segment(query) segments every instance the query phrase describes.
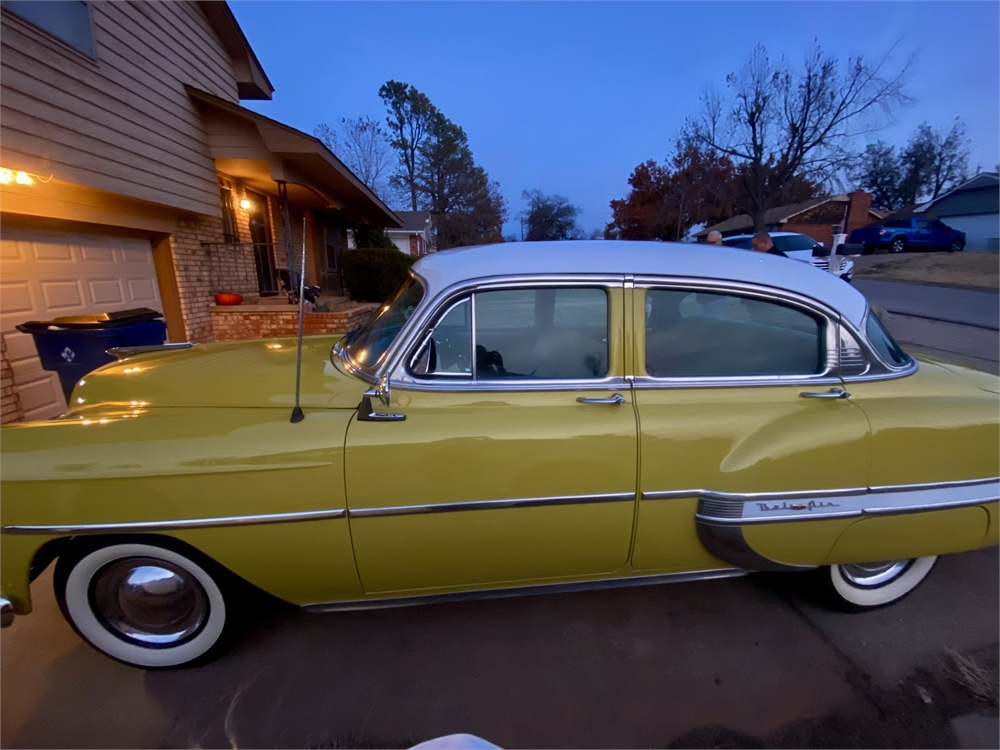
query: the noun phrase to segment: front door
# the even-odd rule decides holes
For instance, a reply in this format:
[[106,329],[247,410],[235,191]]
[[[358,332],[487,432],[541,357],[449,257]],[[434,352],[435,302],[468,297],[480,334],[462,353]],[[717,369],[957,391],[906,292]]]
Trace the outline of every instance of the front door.
[[609,575],[626,568],[635,511],[637,429],[630,391],[623,376],[623,291],[620,284],[614,289],[599,285],[504,289],[477,292],[448,302],[436,314],[434,326],[405,358],[392,389],[389,411],[405,415],[405,422],[352,421],[347,435],[346,472],[352,535],[361,580],[366,593],[404,592],[526,583]]
[[267,209],[267,199],[262,195],[248,190],[246,193],[251,205],[248,211],[249,228],[253,247],[253,253],[258,289],[262,296],[269,296],[277,293],[277,286],[272,239]]
[[[649,571],[709,569],[730,565],[755,569],[774,569],[767,561],[797,565],[819,565],[851,518],[811,521],[836,515],[837,491],[867,488],[871,454],[871,433],[864,412],[840,391],[844,383],[832,373],[837,359],[827,354],[836,339],[835,324],[820,312],[785,301],[750,294],[652,285],[634,292],[636,400],[641,426],[641,498],[632,566]],[[737,550],[720,553],[719,543]],[[718,536],[714,543],[706,538],[706,531]]]

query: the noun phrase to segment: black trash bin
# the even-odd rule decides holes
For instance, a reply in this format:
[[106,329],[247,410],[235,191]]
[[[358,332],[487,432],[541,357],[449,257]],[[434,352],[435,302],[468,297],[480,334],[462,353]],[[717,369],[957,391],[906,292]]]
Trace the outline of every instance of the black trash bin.
[[75,384],[88,373],[109,362],[115,361],[115,357],[106,353],[108,349],[127,346],[160,345],[166,341],[166,325],[160,312],[147,308],[138,308],[128,310],[90,315],[61,317],[46,321],[30,321],[17,326],[17,330],[32,335],[43,369],[57,373],[68,402]]

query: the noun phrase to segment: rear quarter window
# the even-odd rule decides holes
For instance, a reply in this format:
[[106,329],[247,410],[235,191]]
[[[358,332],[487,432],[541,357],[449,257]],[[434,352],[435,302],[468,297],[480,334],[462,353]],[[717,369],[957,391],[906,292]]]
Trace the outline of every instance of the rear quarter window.
[[870,311],[866,326],[866,334],[869,341],[883,360],[891,366],[901,367],[912,362],[911,357],[904,352],[874,313]]

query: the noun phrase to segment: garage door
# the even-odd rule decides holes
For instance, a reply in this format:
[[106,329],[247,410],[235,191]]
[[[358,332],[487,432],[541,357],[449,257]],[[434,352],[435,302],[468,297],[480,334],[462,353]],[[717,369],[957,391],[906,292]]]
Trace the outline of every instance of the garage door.
[[44,419],[59,415],[67,408],[57,376],[41,369],[31,336],[17,332],[15,326],[26,321],[147,306],[162,311],[150,244],[147,240],[139,239],[5,228],[0,239],[0,321],[14,378],[26,419]]

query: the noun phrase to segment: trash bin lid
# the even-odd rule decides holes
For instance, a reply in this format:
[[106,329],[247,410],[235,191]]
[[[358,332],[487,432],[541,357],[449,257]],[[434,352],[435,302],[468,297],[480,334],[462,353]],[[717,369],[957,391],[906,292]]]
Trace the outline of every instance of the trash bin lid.
[[162,318],[162,313],[149,308],[135,308],[133,309],[86,315],[57,317],[47,321],[29,321],[18,327],[30,330],[46,329],[53,327],[68,329],[103,329],[135,324]]

